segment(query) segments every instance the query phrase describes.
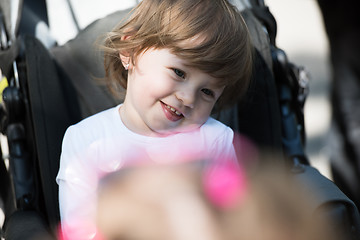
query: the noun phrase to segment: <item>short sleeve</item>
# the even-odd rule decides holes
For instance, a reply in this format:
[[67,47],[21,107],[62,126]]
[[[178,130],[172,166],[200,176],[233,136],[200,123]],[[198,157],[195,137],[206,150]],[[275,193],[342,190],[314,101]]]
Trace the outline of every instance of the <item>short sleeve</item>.
[[63,138],[62,149],[60,160],[60,168],[56,180],[59,186],[59,198],[62,233],[65,239],[92,239],[96,232],[95,224],[97,176],[96,169],[93,165],[93,161],[91,158],[96,150],[91,148],[86,139],[76,127],[73,126],[68,128]]
[[226,160],[235,161],[237,162],[237,159],[235,150],[233,142],[234,137],[234,133],[231,128],[227,127],[226,127],[220,132],[219,132],[215,139],[211,148],[212,150],[212,156],[214,156],[214,160],[217,161],[222,161]]

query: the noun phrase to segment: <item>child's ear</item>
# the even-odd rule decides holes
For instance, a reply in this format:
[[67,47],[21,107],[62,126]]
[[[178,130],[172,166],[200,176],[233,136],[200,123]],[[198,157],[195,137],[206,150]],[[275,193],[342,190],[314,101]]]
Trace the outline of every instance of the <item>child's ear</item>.
[[131,61],[130,56],[126,55],[123,54],[119,52],[119,54],[123,67],[124,65],[125,70],[128,70],[131,63]]
[[[130,54],[126,51],[121,51],[123,52],[119,52],[119,54],[122,64],[126,70],[128,70],[131,63]],[[130,38],[130,35],[124,35],[126,36],[122,36],[121,39],[122,41],[126,40]]]

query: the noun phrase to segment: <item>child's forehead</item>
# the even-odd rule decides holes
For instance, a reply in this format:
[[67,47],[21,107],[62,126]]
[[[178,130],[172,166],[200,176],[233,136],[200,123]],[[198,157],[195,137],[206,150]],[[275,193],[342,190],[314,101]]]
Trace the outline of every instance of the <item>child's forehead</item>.
[[138,54],[136,58],[138,59],[145,58],[149,61],[156,61],[160,64],[166,64],[170,65],[174,64],[176,65],[172,67],[180,66],[183,67],[192,68],[191,63],[188,59],[182,57],[178,50],[178,48],[175,52],[174,49],[170,47],[149,47]]
[[[195,49],[197,49],[209,40],[205,33],[199,33],[195,35],[186,36],[186,38],[180,40],[178,39],[165,39],[159,36],[158,37],[154,43],[150,45],[145,44],[139,48],[140,50],[138,53],[142,54],[150,50],[166,50],[180,58],[180,59],[185,60],[184,56],[183,58],[185,52],[187,52],[191,51],[193,55],[200,55],[200,51]],[[150,42],[154,40],[150,39],[146,39],[145,42],[147,41]]]

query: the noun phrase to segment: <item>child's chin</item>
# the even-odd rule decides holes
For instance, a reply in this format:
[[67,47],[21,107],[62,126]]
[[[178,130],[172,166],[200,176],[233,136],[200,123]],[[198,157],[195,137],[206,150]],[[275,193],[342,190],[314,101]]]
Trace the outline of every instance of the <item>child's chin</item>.
[[181,133],[191,132],[196,130],[200,128],[201,125],[197,124],[191,124],[193,125],[188,125],[174,128],[170,129],[167,130],[162,133],[169,135]]

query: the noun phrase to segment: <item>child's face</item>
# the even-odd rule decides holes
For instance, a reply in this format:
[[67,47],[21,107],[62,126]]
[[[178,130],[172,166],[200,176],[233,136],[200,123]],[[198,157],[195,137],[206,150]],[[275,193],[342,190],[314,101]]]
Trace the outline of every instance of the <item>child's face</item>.
[[144,53],[139,55],[135,62],[135,66],[130,63],[129,70],[127,92],[123,107],[120,111],[122,119],[127,127],[133,131],[145,135],[156,136],[188,131],[200,127],[208,118],[217,100],[223,92],[224,87],[220,87],[216,85],[217,79],[197,69],[187,66],[185,61],[171,53],[169,49],[149,49]]

